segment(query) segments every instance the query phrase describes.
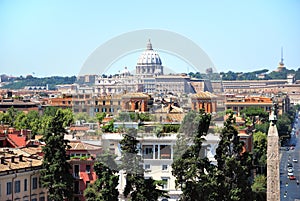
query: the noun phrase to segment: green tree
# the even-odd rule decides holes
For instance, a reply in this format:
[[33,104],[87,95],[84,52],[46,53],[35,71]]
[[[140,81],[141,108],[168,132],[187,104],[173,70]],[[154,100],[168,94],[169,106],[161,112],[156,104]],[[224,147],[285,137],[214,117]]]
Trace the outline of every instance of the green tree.
[[10,107],[7,111],[4,116],[4,119],[5,123],[11,126],[14,126],[14,123],[16,119],[17,113],[18,112],[13,106],[11,107]]
[[96,117],[99,123],[101,124],[103,120],[106,116],[106,113],[104,112],[100,112],[102,113],[96,113]]
[[260,174],[266,174],[266,170],[267,156],[267,136],[266,134],[259,131],[260,132],[255,132],[253,135],[253,160],[254,164],[257,168],[257,173]]
[[103,132],[107,132],[111,133],[115,131],[114,126],[114,120],[112,120],[110,121],[102,127],[102,130]]
[[267,182],[266,176],[264,175],[258,175],[254,178],[254,182],[251,188],[252,188],[253,194],[254,194],[253,199],[255,201],[265,201],[266,199]]
[[194,135],[194,131],[197,129],[198,123],[196,119],[196,118],[198,115],[198,113],[194,111],[191,111],[185,115],[181,125],[179,129],[179,132],[182,133],[187,137],[192,137]]
[[29,124],[28,119],[26,114],[24,112],[20,111],[18,112],[17,113],[15,119],[14,124],[13,126],[18,130],[25,129],[27,128],[28,130]]
[[292,132],[292,123],[288,115],[289,114],[281,114],[283,115],[279,115],[276,124],[278,131],[278,133],[280,137],[282,136],[286,136],[288,135],[289,137],[291,130]]
[[87,201],[117,201],[118,199],[119,193],[118,189],[117,189],[119,176],[117,175],[118,169],[117,165],[114,160],[115,157],[107,152],[105,152],[98,157],[98,161],[94,164],[94,169],[97,175],[97,180],[92,184],[84,191],[84,195]]
[[32,133],[32,137],[37,134],[38,134],[38,130],[40,129],[40,116],[38,112],[36,111],[29,111],[26,116],[28,121],[28,129],[30,129]]
[[43,115],[46,116],[55,116],[56,112],[59,108],[57,107],[49,106],[48,108],[47,106],[43,112]]
[[71,199],[72,195],[73,178],[69,171],[71,167],[67,161],[66,149],[68,148],[68,141],[63,139],[66,132],[64,127],[65,119],[65,114],[62,109],[58,109],[56,113],[50,120],[46,126],[46,131],[42,139],[46,145],[41,148],[44,154],[44,159],[42,164],[43,168],[41,171],[41,182],[42,186],[48,189],[49,195],[50,200],[59,201],[66,199]]
[[[204,156],[202,145],[210,124],[211,116],[212,115],[205,113],[202,109],[196,116],[193,122],[195,125],[188,125],[192,128],[196,128],[195,133],[193,139],[193,145],[189,146],[184,152],[181,157],[176,157],[172,165],[172,173],[176,178],[176,186],[181,188],[183,194],[180,200],[192,200],[194,201],[211,200],[211,201],[216,200],[216,186],[215,181],[212,180],[212,175],[214,168],[214,166],[210,164],[210,162],[208,158]],[[192,112],[186,115],[196,115]]]
[[131,201],[141,201],[156,200],[160,197],[167,197],[166,192],[157,188],[163,184],[161,181],[156,181],[152,179],[144,179],[144,171],[142,165],[142,160],[140,155],[138,155],[139,150],[138,145],[139,141],[136,139],[137,135],[137,131],[134,129],[128,129],[127,134],[124,134],[123,138],[120,142],[122,153],[122,163],[121,168],[125,171],[126,177],[126,185],[123,193],[125,197],[130,196]]
[[235,127],[235,119],[232,112],[228,113],[228,117],[224,123],[224,127],[221,134],[220,138],[221,138],[217,148],[215,158],[217,161],[217,170],[215,174],[215,180],[217,183],[218,194],[216,200],[232,201],[239,200],[249,201],[252,200],[251,182],[250,181],[252,165],[252,160],[248,152],[243,148],[244,144],[239,140],[238,133]]
[[255,124],[255,127],[256,131],[259,131],[266,134],[268,133],[269,125],[270,125],[269,121],[266,121],[266,122],[258,124]]
[[268,120],[269,115],[270,114],[261,108],[257,107],[248,107],[240,111],[241,116],[242,115],[245,115],[245,117],[250,117],[250,120],[251,118],[253,124],[255,124],[255,117],[258,116],[260,121],[264,122]]
[[[97,122],[97,118],[96,117],[92,117],[85,112],[79,112],[81,113],[76,113],[74,116],[74,120],[76,121],[80,121],[93,123]],[[96,116],[98,114],[97,112]]]

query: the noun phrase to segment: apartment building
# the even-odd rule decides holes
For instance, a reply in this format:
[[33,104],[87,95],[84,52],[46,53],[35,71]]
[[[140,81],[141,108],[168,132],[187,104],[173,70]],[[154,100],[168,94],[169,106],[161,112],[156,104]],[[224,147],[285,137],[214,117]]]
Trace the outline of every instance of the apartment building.
[[88,186],[89,184],[94,182],[97,178],[96,174],[94,170],[94,164],[96,161],[96,156],[102,152],[102,147],[98,145],[95,145],[80,141],[75,140],[69,142],[70,147],[67,151],[67,155],[71,156],[70,157],[70,161],[69,162],[71,166],[71,170],[70,170],[73,176],[74,180],[74,192],[73,197],[74,195],[74,201],[85,201],[85,199],[83,195],[84,191]]
[[40,178],[40,171],[42,167],[42,161],[39,155],[40,149],[38,148],[25,148],[21,149],[5,148],[0,148],[1,163],[0,164],[0,196],[1,200],[10,201],[43,201],[47,200],[47,190],[41,187]]
[[[174,147],[176,143],[177,137],[177,133],[164,133],[159,137],[153,133],[138,133],[139,137],[137,139],[139,142],[140,152],[138,153],[142,156],[145,173],[145,178],[152,178],[156,180],[161,180],[166,181],[162,189],[167,190],[170,197],[169,199],[161,198],[160,200],[174,201],[178,200],[181,193],[180,188],[176,188],[175,183],[175,178],[172,174],[172,165],[174,157]],[[111,153],[117,154],[117,160],[120,160],[121,156],[120,144],[119,143],[123,137],[121,133],[106,133],[102,135],[103,149],[109,149]],[[216,162],[214,158],[216,148],[220,139],[217,135],[210,134],[206,136],[206,140],[203,145],[202,155],[207,157],[214,163]],[[125,176],[123,171],[119,171],[120,176],[118,188],[121,194],[125,186]]]

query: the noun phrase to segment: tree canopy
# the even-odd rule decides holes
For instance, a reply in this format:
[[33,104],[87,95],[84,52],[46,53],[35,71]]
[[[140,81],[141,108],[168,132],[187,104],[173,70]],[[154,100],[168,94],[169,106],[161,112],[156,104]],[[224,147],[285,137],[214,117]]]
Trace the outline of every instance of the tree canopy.
[[123,139],[120,142],[122,153],[122,160],[121,169],[125,171],[126,178],[126,185],[123,193],[125,197],[129,196],[132,201],[139,201],[158,200],[159,197],[168,197],[166,191],[158,189],[158,187],[163,185],[163,181],[156,181],[150,178],[148,179],[144,178],[144,169],[143,169],[141,156],[137,153],[139,153],[138,143],[140,142],[136,139],[137,135],[137,131],[134,129],[128,129],[127,133],[123,135]]
[[106,152],[97,157],[97,161],[98,160],[94,165],[94,169],[97,175],[97,179],[94,183],[89,185],[89,187],[84,191],[84,195],[87,201],[118,201],[119,192],[117,188],[118,184],[119,176],[117,175],[118,169],[117,164],[116,164],[114,159],[115,157],[107,152]]
[[42,186],[48,189],[49,195],[50,200],[59,201],[66,199],[66,198],[71,199],[73,193],[72,189],[73,183],[73,178],[69,171],[71,167],[67,161],[67,157],[66,150],[69,146],[68,145],[68,141],[63,139],[66,132],[64,127],[65,121],[67,115],[68,114],[61,109],[57,109],[55,116],[51,117],[46,125],[45,132],[42,139],[46,145],[41,148],[44,154],[44,159],[42,164],[43,168],[41,171],[41,182]]

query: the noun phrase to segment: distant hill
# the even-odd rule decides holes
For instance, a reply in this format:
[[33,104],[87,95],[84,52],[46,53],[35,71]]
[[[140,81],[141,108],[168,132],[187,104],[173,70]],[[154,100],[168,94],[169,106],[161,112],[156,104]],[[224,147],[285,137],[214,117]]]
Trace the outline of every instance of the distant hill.
[[48,85],[48,89],[50,90],[54,90],[56,87],[56,85],[63,84],[71,84],[75,83],[76,79],[76,76],[67,77],[57,76],[48,77],[40,78],[35,77],[31,76],[28,76],[25,78],[21,76],[22,77],[14,77],[5,82],[8,83],[1,87],[3,89],[22,89],[27,86],[44,86]]

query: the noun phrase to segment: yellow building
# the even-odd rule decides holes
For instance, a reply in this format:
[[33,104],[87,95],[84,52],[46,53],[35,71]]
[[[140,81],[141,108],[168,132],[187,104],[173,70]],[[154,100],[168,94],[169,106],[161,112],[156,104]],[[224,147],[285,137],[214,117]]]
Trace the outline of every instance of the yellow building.
[[42,162],[41,157],[37,154],[41,150],[37,148],[25,148],[21,149],[5,148],[0,148],[0,195],[1,201],[43,201],[47,200],[47,190],[41,187],[40,180],[40,171],[42,167]]

